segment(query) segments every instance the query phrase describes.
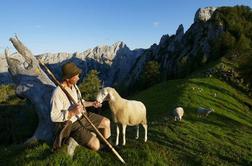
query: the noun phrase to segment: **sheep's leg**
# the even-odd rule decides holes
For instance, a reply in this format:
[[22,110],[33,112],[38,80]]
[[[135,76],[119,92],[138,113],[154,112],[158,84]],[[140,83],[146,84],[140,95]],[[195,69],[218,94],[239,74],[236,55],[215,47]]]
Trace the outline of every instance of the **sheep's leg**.
[[119,143],[119,135],[120,131],[119,128],[119,124],[116,125],[116,130],[117,134],[116,137],[116,141],[115,145],[117,146]]
[[139,137],[139,125],[136,126],[137,131],[136,138],[137,140]]
[[143,124],[144,129],[145,131],[145,135],[144,142],[148,141],[147,140],[147,124]]
[[127,125],[123,124],[122,127],[123,140],[123,144],[121,145],[125,146],[126,143],[125,134],[126,136],[125,132],[126,134],[126,129]]

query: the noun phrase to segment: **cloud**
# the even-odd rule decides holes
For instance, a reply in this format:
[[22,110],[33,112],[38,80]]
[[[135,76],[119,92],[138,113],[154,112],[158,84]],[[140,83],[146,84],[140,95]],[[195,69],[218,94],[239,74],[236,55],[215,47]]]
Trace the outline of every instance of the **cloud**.
[[35,25],[34,27],[38,29],[39,29],[43,26],[39,25]]
[[154,27],[159,27],[160,23],[157,21],[156,21],[152,23]]

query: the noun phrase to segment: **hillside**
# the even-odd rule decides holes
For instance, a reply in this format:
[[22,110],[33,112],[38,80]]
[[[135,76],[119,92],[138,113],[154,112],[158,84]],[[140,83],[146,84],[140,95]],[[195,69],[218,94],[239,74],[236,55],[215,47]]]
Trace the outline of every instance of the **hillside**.
[[[212,7],[200,8],[195,14],[194,21],[189,28],[185,31],[183,25],[179,25],[175,34],[166,34],[162,36],[159,43],[155,43],[147,49],[140,49],[130,50],[124,42],[117,42],[110,46],[98,46],[92,49],[89,49],[83,52],[77,52],[72,54],[68,53],[57,53],[53,54],[47,53],[36,56],[40,60],[48,65],[58,79],[60,75],[60,66],[67,61],[74,61],[83,71],[81,77],[81,81],[86,76],[88,72],[94,69],[100,73],[99,76],[106,86],[110,86],[117,87],[128,92],[128,89],[138,89],[141,84],[145,84],[142,76],[145,72],[145,68],[150,61],[154,61],[158,63],[160,67],[160,76],[159,80],[165,81],[171,79],[183,78],[198,70],[199,67],[205,66],[223,57],[227,58],[237,63],[233,70],[236,76],[235,80],[239,80],[239,84],[244,87],[243,90],[252,95],[251,89],[252,85],[251,75],[252,53],[252,11],[250,6],[242,6],[226,7],[225,6],[216,8]],[[8,66],[4,56],[0,54],[0,78],[0,84],[11,83],[11,73],[8,72]],[[17,56],[13,56],[17,61],[23,61]]]
[[[173,80],[156,85],[133,96],[131,98],[143,101],[146,105],[148,111],[149,129],[148,137],[149,139],[147,143],[143,143],[143,129],[140,127],[140,140],[134,140],[135,132],[135,128],[131,127],[127,127],[127,145],[118,150],[127,163],[127,165],[251,165],[252,163],[252,100],[247,97],[227,84],[215,78],[209,78],[196,77],[187,79]],[[56,153],[51,153],[51,144],[42,142],[30,147],[24,147],[17,145],[1,145],[0,152],[0,165],[122,165],[112,153],[104,152],[100,152],[96,153],[84,148],[78,148],[72,159],[65,154],[65,148]],[[174,122],[170,115],[174,107],[179,105],[185,108],[185,114],[182,122]],[[215,112],[211,113],[208,118],[198,118],[195,113],[196,108],[201,107],[214,108]],[[23,126],[20,124],[16,124],[16,131]],[[111,133],[115,134],[115,129],[113,125]],[[104,113],[109,116],[107,109]],[[11,134],[11,129],[7,132]]]
[[[149,137],[148,143],[143,143],[143,128],[140,132],[140,140],[134,140],[136,128],[128,127],[127,136],[127,143],[125,147],[119,147],[119,153],[129,165],[234,165],[252,165],[252,90],[251,86],[252,42],[252,12],[250,7],[241,6],[234,7],[206,8],[201,13],[209,12],[207,19],[197,19],[185,33],[182,24],[178,29],[175,36],[164,35],[161,39],[159,44],[151,46],[135,59],[133,65],[131,60],[126,58],[127,48],[120,44],[115,48],[124,48],[121,55],[117,57],[118,62],[112,64],[115,68],[113,76],[121,75],[125,79],[124,83],[126,94],[135,94],[129,98],[140,100],[146,105],[148,111]],[[32,104],[26,100],[17,99],[13,86],[5,85],[0,87],[0,165],[121,165],[114,155],[108,152],[93,152],[85,148],[79,147],[72,159],[66,155],[66,147],[55,153],[51,153],[51,143],[42,142],[26,147],[19,145],[33,134],[38,121]],[[142,76],[146,70],[145,66],[149,61],[160,67],[150,80],[154,82],[148,89],[142,85],[146,83]],[[182,106],[185,110],[185,116],[181,122],[173,122],[172,111],[177,106]],[[200,118],[195,115],[198,107],[212,108],[216,110],[206,118]],[[129,62],[134,67],[121,70],[124,62]],[[103,110],[102,114],[112,119],[109,110]],[[117,87],[121,88],[119,83],[111,77],[111,82],[118,83]],[[113,124],[112,129],[113,138],[115,138],[115,128]],[[79,53],[72,59],[77,63]],[[26,85],[27,83],[16,83],[16,89],[18,85]],[[89,64],[97,64],[92,59]],[[36,90],[33,96],[38,97]],[[162,83],[154,85],[153,84],[162,81]],[[141,85],[135,87],[134,83]],[[11,65],[16,69],[16,65]]]
[[[226,58],[234,64],[231,71],[224,71],[226,76],[233,84],[238,84],[244,87],[243,90],[251,94],[252,84],[251,76],[252,72],[251,68],[252,60],[252,19],[252,11],[250,7],[246,6],[236,6],[232,7],[204,8],[199,9],[196,13],[194,22],[186,32],[184,32],[184,27],[180,25],[175,35],[163,35],[159,44],[154,44],[139,57],[131,70],[132,71],[127,79],[123,83],[129,83],[129,85],[133,87],[139,83],[141,87],[141,76],[145,71],[144,66],[150,61],[155,61],[159,63],[161,80],[165,80],[183,78],[189,75],[193,72],[198,71],[200,67],[203,67],[215,62],[221,58]],[[220,69],[219,75],[224,69]]]

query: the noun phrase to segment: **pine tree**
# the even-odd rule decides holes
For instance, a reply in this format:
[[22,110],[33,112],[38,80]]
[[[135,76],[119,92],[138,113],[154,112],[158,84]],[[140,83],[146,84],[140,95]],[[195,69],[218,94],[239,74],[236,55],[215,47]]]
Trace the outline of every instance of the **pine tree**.
[[86,77],[80,85],[79,87],[82,94],[83,99],[88,100],[95,100],[96,96],[98,92],[101,87],[101,81],[98,76],[99,73],[95,70],[91,70],[87,75]]
[[160,64],[156,61],[150,61],[148,62],[147,62],[144,68],[144,70],[142,78],[143,82],[145,87],[148,87],[154,84],[159,82],[160,80]]

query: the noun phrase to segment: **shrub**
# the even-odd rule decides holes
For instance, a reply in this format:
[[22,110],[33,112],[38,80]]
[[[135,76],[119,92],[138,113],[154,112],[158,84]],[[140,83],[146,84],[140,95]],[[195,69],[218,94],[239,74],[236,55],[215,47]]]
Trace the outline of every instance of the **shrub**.
[[83,81],[79,86],[80,90],[82,94],[83,99],[88,100],[93,100],[95,99],[98,92],[101,87],[101,82],[98,76],[99,73],[95,70],[91,70]]
[[150,61],[145,64],[143,73],[142,78],[142,82],[144,83],[144,87],[149,87],[155,84],[156,83],[160,82],[160,64],[156,61]]

